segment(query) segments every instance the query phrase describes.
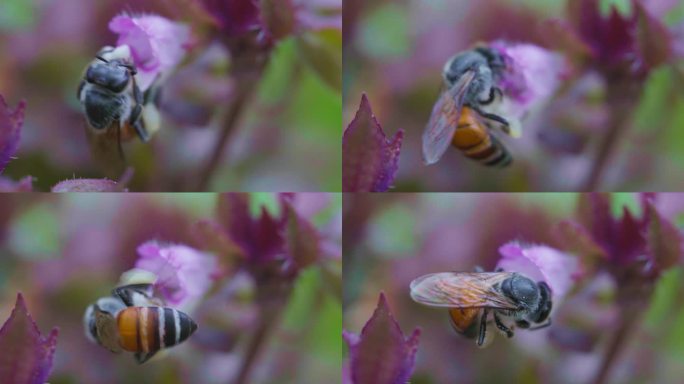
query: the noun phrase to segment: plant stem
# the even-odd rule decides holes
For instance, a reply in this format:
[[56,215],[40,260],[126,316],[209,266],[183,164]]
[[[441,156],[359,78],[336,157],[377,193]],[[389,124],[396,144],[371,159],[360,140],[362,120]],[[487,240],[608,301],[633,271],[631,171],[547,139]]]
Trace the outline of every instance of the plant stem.
[[249,379],[252,369],[261,349],[265,343],[268,335],[272,329],[278,322],[280,313],[283,307],[281,304],[276,307],[270,307],[269,310],[261,309],[259,324],[248,346],[241,366],[238,374],[233,384],[245,384],[250,382]]
[[225,149],[227,146],[228,140],[237,126],[237,123],[252,93],[254,86],[247,87],[239,87],[235,100],[228,111],[223,122],[220,135],[215,145],[209,160],[201,172],[196,191],[206,191],[210,181],[224,154]]
[[591,382],[593,384],[603,384],[607,382],[610,371],[624,345],[629,339],[635,325],[638,324],[641,317],[642,310],[639,310],[646,304],[645,301],[635,299],[630,303],[626,303],[619,315],[620,323],[612,339],[606,349],[599,369],[595,377]]
[[234,131],[245,107],[250,99],[260,81],[269,58],[272,45],[258,41],[257,35],[222,40],[232,57],[231,75],[235,80],[235,98],[225,117],[219,138],[206,165],[200,173],[196,191],[206,191],[211,179],[224,155],[229,139]]
[[609,79],[606,94],[606,100],[608,100],[610,115],[608,125],[608,131],[599,146],[598,154],[580,191],[587,191],[585,192],[597,191],[600,185],[608,160],[614,151],[619,138],[626,130],[629,125],[628,121],[631,117],[634,108],[639,95],[639,91],[637,85],[630,82],[625,84],[624,81]]

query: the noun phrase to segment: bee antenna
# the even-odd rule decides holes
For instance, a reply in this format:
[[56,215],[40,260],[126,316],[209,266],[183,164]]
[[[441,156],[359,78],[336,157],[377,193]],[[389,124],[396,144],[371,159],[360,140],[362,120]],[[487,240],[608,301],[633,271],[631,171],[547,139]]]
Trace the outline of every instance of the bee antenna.
[[97,57],[96,55],[96,59],[97,59],[106,63],[109,63],[109,61],[98,55]]

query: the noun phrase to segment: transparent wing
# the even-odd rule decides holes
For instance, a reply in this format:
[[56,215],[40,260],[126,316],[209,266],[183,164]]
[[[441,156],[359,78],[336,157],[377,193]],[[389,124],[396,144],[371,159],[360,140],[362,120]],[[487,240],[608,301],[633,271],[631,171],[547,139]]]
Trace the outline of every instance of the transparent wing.
[[464,99],[465,93],[475,76],[474,71],[468,71],[462,75],[454,85],[441,94],[434,106],[428,123],[423,133],[422,137],[423,159],[425,163],[429,165],[438,161],[450,145],[452,137],[457,125]]
[[421,276],[413,281],[410,286],[411,296],[413,300],[419,303],[431,306],[454,308],[484,308],[513,309],[517,308],[515,303],[499,292],[496,286],[506,279],[514,275],[510,272],[495,272],[489,273],[467,272],[450,272],[445,273],[438,273]]

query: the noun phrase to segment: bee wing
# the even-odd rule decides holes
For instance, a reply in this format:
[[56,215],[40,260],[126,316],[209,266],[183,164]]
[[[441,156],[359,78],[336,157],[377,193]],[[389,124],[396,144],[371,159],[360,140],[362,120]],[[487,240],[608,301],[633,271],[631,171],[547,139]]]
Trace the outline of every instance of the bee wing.
[[121,133],[118,121],[115,121],[107,128],[102,132],[95,132],[86,124],[86,135],[89,145],[92,157],[99,169],[109,178],[114,180],[118,180],[125,170],[126,164],[124,153],[121,144]]
[[514,309],[518,306],[511,300],[500,293],[496,286],[514,274],[510,272],[493,272],[489,273],[467,272],[447,272],[424,275],[411,282],[410,291],[413,300],[422,304],[438,307],[459,308],[483,308]]
[[108,312],[101,311],[96,305],[94,308],[94,327],[97,333],[97,342],[104,347],[114,353],[121,353],[123,350],[119,342],[119,336],[116,317]]
[[466,71],[453,86],[441,93],[441,94],[434,106],[428,123],[423,133],[422,138],[423,160],[428,165],[435,163],[439,160],[450,145],[454,131],[456,130],[465,94],[475,76],[475,71]]

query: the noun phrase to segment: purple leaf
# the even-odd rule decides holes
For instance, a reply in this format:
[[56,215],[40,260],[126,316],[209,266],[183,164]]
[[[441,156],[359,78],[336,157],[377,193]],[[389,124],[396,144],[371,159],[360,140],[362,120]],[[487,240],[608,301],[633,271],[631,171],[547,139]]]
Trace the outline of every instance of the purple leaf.
[[215,222],[208,220],[201,220],[193,226],[194,234],[200,244],[203,244],[203,248],[215,252],[219,255],[224,256],[230,259],[234,257],[244,257],[242,249],[232,241],[222,226]]
[[249,195],[240,193],[228,193],[220,195],[218,208],[219,217],[227,232],[230,239],[241,248],[247,258],[248,262],[256,264],[267,263],[284,254],[284,240],[283,236],[285,221],[275,219],[264,207],[256,220],[251,217],[249,209]]
[[[625,207],[619,220],[612,217],[610,196],[596,193],[580,195],[580,221],[584,224],[564,224],[561,230],[567,233],[561,235],[568,244],[576,246],[581,243],[581,247],[585,250],[585,255],[605,255],[603,262],[607,262],[609,267],[616,267],[625,268],[646,262],[646,269],[640,269],[645,273],[644,277],[657,277],[661,271],[681,261],[681,244],[682,237],[675,226],[656,211],[653,205],[655,194],[641,194],[640,199],[643,212],[640,217],[636,217]],[[596,252],[595,245],[606,253]],[[572,239],[572,234],[578,234],[578,238]],[[594,259],[597,263],[602,260]]]
[[388,140],[380,125],[372,112],[370,104],[365,94],[363,94],[360,105],[355,117],[344,132],[343,139],[343,192],[383,192],[388,190],[394,180],[395,174],[398,169],[398,162],[403,136],[403,130],[399,130],[392,140]]
[[562,221],[555,229],[555,233],[559,240],[566,245],[567,249],[581,257],[587,265],[593,264],[593,260],[600,259],[604,259],[608,258],[607,251],[594,241],[594,240],[589,232],[582,226],[576,223],[569,221]]
[[[74,179],[72,180],[68,180],[62,181],[52,187],[52,192],[122,192],[122,185],[114,181],[106,179]],[[123,191],[127,191],[127,189],[123,189]]]
[[224,33],[229,37],[239,37],[253,31],[263,28],[260,12],[260,3],[256,0],[201,0],[202,5],[209,13]]
[[349,360],[349,367],[352,382],[356,384],[394,384],[407,383],[413,371],[420,333],[420,329],[415,329],[410,338],[405,338],[398,323],[394,318],[388,306],[385,296],[381,293],[377,307],[372,316],[363,328],[360,336],[343,330],[343,336],[350,349]]
[[14,155],[18,147],[24,119],[24,112],[27,104],[24,100],[20,101],[15,109],[11,110],[0,94],[0,173],[2,173],[9,161]]
[[58,329],[54,327],[47,338],[42,336],[36,324],[28,312],[22,295],[19,292],[15,306],[9,318],[0,329],[0,376],[3,384],[42,384],[46,382],[51,371],[58,333]]

